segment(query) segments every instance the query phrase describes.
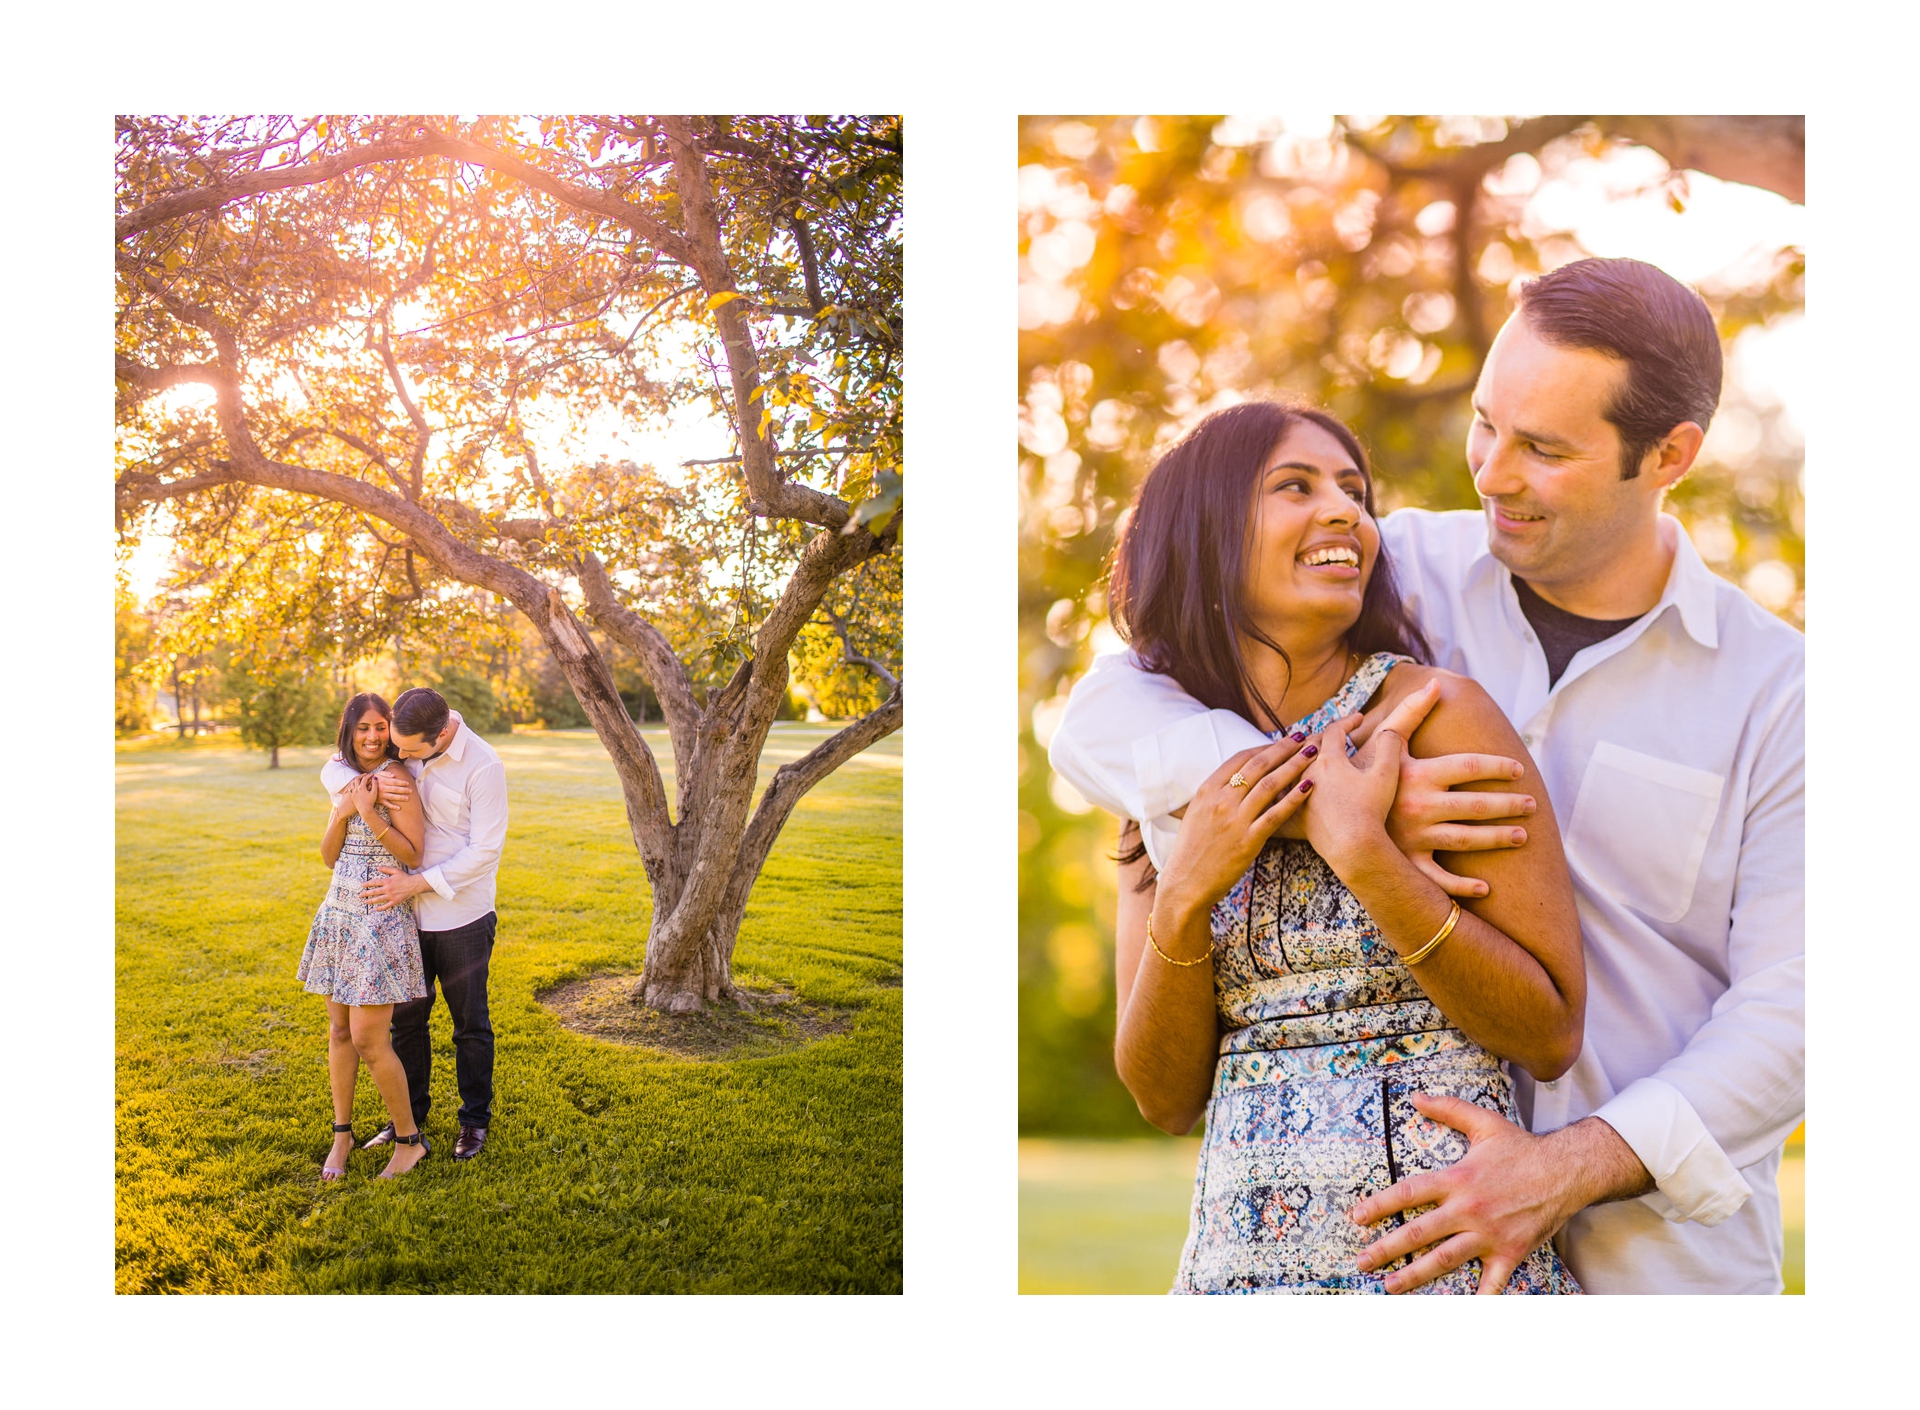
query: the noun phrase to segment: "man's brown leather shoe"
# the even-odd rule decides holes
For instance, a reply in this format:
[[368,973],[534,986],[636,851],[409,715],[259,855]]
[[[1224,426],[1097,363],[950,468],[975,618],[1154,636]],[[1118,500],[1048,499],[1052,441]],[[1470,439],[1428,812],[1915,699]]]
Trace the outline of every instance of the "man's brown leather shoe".
[[455,1160],[468,1160],[480,1152],[487,1140],[487,1128],[462,1126],[453,1153]]

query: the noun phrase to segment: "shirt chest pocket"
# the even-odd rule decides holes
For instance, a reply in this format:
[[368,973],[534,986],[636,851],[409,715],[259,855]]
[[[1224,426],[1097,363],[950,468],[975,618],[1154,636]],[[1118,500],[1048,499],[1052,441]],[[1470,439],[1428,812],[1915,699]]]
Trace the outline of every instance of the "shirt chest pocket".
[[1599,743],[1583,777],[1566,841],[1569,862],[1578,874],[1604,894],[1661,922],[1678,922],[1688,911],[1725,784],[1725,776],[1632,751],[1608,742]]
[[423,791],[423,807],[429,822],[439,831],[464,836],[468,827],[468,805],[464,793],[454,788],[439,785]]

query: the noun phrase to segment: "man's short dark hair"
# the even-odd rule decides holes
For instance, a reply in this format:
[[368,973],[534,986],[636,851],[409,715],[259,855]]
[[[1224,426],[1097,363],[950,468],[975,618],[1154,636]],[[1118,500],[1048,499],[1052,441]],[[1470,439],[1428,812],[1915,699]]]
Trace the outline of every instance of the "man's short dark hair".
[[1634,479],[1646,454],[1680,423],[1692,422],[1707,430],[1719,401],[1723,372],[1722,350],[1712,316],[1700,295],[1653,266],[1635,260],[1589,258],[1565,265],[1522,285],[1518,301],[1532,331],[1551,344],[1597,350],[1627,362],[1628,379],[1603,413],[1622,438],[1622,479]]
[[391,729],[394,733],[431,740],[436,739],[445,728],[449,717],[449,708],[444,698],[432,688],[416,687],[402,692],[394,702]]

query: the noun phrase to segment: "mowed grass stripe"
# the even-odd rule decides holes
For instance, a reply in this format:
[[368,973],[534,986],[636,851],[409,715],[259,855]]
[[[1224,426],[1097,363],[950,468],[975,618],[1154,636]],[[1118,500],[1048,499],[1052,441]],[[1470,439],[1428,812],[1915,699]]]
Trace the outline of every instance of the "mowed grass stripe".
[[[790,986],[805,999],[854,1009],[852,1030],[797,1052],[727,1063],[693,1063],[568,1033],[533,997],[547,985],[600,970],[639,968],[649,901],[610,763],[591,734],[566,732],[494,738],[507,765],[513,821],[499,880],[500,938],[491,968],[497,1090],[490,1146],[471,1164],[449,1159],[457,1107],[449,1019],[436,1005],[432,1159],[399,1183],[375,1183],[376,1155],[356,1154],[344,1186],[323,1188],[316,1179],[327,1127],[324,1000],[301,992],[292,972],[328,877],[316,854],[326,804],[316,778],[324,750],[283,750],[280,772],[224,741],[122,745],[117,843],[117,1285],[122,1291],[401,1292],[898,1292],[901,1250],[900,737],[883,741],[801,800],[751,901],[735,961],[741,978]],[[826,731],[776,731],[761,773],[814,745]],[[362,1080],[354,1119],[364,1135],[384,1119],[370,1081]],[[666,765],[664,732],[648,732]]]

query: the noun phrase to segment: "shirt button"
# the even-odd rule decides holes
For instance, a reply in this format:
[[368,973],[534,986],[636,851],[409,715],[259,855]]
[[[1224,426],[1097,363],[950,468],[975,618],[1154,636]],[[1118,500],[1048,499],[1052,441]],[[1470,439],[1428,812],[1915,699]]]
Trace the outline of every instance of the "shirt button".
[[1526,733],[1521,736],[1523,744],[1531,748],[1535,742],[1534,737],[1531,733]]

